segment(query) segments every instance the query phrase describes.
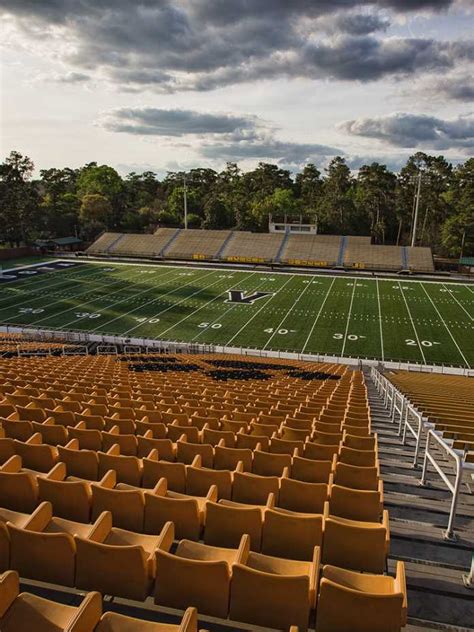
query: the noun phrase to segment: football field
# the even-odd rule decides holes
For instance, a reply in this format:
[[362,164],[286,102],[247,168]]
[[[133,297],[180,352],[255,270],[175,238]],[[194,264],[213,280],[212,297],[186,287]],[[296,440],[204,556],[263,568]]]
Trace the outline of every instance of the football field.
[[474,285],[399,279],[378,279],[269,272],[251,270],[196,268],[162,265],[130,264],[65,261],[27,268],[0,276],[0,324],[18,326],[32,326],[44,329],[114,335],[130,338],[165,340],[289,352],[470,367],[474,367]]

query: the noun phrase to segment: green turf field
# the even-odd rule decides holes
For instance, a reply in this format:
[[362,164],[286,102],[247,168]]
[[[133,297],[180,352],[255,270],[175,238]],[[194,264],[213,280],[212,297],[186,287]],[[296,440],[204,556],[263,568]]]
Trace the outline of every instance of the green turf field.
[[[320,354],[469,367],[474,367],[474,285],[424,282],[403,279],[377,280],[362,278],[274,273],[225,269],[221,270],[133,264],[79,263],[72,267],[23,275],[22,279],[4,280],[0,285],[0,323],[13,325],[117,335],[133,338],[158,339],[312,354]],[[243,293],[232,297],[251,302],[230,302],[229,290]],[[254,296],[257,292],[268,293],[258,299]]]

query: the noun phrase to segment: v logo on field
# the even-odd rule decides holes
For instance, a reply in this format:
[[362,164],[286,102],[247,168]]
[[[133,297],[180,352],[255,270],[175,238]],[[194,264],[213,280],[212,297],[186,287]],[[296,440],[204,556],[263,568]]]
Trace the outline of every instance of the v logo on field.
[[264,298],[268,296],[272,296],[275,294],[272,292],[254,292],[253,294],[246,296],[243,291],[235,290],[229,290],[228,293],[229,298],[225,302],[245,304],[251,305],[258,300]]

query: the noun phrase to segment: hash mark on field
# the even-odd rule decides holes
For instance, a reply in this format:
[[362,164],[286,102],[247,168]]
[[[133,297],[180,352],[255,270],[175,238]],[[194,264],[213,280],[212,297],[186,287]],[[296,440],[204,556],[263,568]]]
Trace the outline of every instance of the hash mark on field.
[[316,318],[314,321],[310,331],[307,337],[304,345],[300,353],[303,354],[306,348],[315,328],[323,309],[326,302],[330,294],[336,279],[336,277],[333,277],[332,281],[327,291],[324,299],[317,314]]
[[352,291],[351,299],[348,313],[346,326],[343,343],[341,354],[341,356],[344,356],[345,347],[347,339],[348,332],[350,321],[353,303],[356,286],[356,280],[354,280]]
[[399,285],[402,296],[404,300],[407,311],[410,319],[415,336],[419,350],[420,350],[424,365],[425,363],[426,365],[426,359],[423,350],[414,322],[412,315],[410,310],[404,293],[401,285],[400,281],[398,281],[398,285]]
[[379,286],[378,277],[376,280],[377,302],[378,301],[379,323],[380,334],[381,352],[381,358],[383,362],[384,360],[384,349],[383,336],[382,319],[381,306],[380,299]]
[[448,332],[448,333],[455,345],[463,360],[468,368],[471,368],[469,363],[466,359],[459,346],[453,336],[449,328],[434,302],[423,284],[420,284],[424,291],[438,315],[441,321]]
[[[451,298],[453,298],[456,302],[467,315],[472,322],[474,319],[470,314],[465,308],[459,300],[455,297],[453,293],[450,293]],[[449,291],[445,284],[443,284],[443,288],[445,288],[449,293]]]
[[291,312],[297,304],[311,284],[312,283],[308,283],[305,287],[301,293],[300,291],[296,300],[290,308],[286,312],[283,318],[278,326],[270,336],[262,350],[265,350],[270,342],[282,326]]

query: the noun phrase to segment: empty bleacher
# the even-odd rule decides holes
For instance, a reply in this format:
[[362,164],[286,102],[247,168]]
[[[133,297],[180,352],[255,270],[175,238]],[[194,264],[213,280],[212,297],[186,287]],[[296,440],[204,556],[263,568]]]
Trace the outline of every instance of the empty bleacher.
[[[390,632],[406,625],[407,602],[403,561],[398,563],[392,575],[385,574],[391,536],[380,474],[377,436],[373,434],[364,375],[343,366],[219,355],[201,356],[138,355],[0,359],[0,572],[17,571],[24,581],[45,582],[70,591],[93,591],[130,601],[136,614],[150,595],[157,607],[186,611],[185,617],[196,617],[190,606],[220,625],[258,625],[293,632],[315,626],[318,631]],[[151,622],[124,621],[107,614],[96,630],[162,630],[159,611],[153,609]],[[0,615],[1,630],[19,630],[9,609],[18,597],[17,575],[7,574],[0,582],[11,582],[10,602]],[[87,627],[76,628],[82,632],[93,630],[101,615],[100,596],[85,596],[96,604]],[[75,614],[65,609],[63,622]],[[180,630],[197,630],[195,622]],[[40,606],[33,598],[32,610]]]
[[115,241],[121,237],[121,233],[109,232],[105,232],[95,241],[89,247],[86,252],[89,254],[103,254],[107,253],[110,247]]
[[350,238],[347,244],[344,257],[344,266],[354,268],[376,270],[398,271],[402,269],[402,248],[397,246],[371,245],[360,242]]
[[176,233],[176,229],[168,228],[162,228],[154,234],[124,234],[123,238],[116,243],[116,245],[111,247],[109,251],[111,254],[115,254],[137,256],[152,256],[150,257],[160,256],[161,252]]
[[407,247],[408,266],[410,270],[427,273],[434,272],[433,258],[431,248],[425,247]]
[[238,262],[248,262],[261,263],[274,261],[279,253],[280,248],[285,236],[281,234],[252,233],[241,231],[235,231],[232,238],[227,246],[221,254],[221,258],[227,261]]
[[335,266],[337,263],[341,240],[341,236],[327,235],[290,235],[285,249],[281,257],[281,261],[293,265],[297,265],[327,267]]
[[87,254],[147,257],[164,257],[172,259],[205,260],[217,259],[231,262],[252,263],[282,263],[288,265],[324,267],[345,266],[343,267],[387,271],[399,271],[407,267],[414,272],[430,272],[434,271],[431,249],[419,247],[411,248],[395,246],[371,245],[369,236],[310,235],[254,233],[243,231],[229,231],[164,228],[159,228],[153,235],[140,234],[105,233],[87,249]]
[[210,259],[215,258],[230,235],[232,231],[218,230],[190,230],[181,230],[176,238],[164,254],[168,257],[172,258],[195,259]]

